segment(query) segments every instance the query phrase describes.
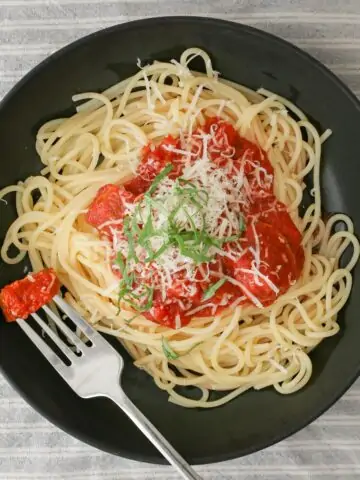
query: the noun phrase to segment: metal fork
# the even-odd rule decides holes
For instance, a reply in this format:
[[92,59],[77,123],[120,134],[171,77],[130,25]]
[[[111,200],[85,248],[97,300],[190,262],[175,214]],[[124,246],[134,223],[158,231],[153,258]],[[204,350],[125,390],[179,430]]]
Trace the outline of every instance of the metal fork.
[[32,314],[33,318],[69,360],[71,363],[68,367],[58,356],[30,326],[27,322],[21,319],[17,319],[17,323],[55,369],[75,392],[82,398],[89,398],[101,396],[109,398],[122,409],[135,424],[162,454],[176,469],[185,480],[200,480],[201,478],[129,399],[121,387],[119,381],[123,369],[124,363],[120,354],[92,327],[58,295],[52,299],[55,303],[73,322],[85,335],[91,342],[91,346],[86,345],[46,304],[43,308],[45,312],[82,355],[78,357],[47,324],[37,313]]

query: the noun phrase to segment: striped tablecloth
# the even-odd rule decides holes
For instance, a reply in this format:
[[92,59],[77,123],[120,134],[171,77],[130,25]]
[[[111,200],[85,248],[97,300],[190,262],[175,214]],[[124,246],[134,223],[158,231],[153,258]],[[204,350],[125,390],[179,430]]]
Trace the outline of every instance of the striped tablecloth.
[[[0,0],[0,96],[4,95],[23,75],[49,54],[66,44],[100,28],[147,16],[192,14],[213,16],[252,25],[287,39],[306,50],[332,69],[356,94],[360,95],[360,0],[130,0]],[[142,480],[179,478],[170,468],[143,464],[111,456],[83,444],[60,431],[31,409],[5,381],[0,377],[0,480],[58,480],[62,479],[81,480]],[[360,479],[360,380],[348,393],[329,411],[313,424],[289,439],[262,452],[241,459],[196,469],[205,479],[249,480],[262,479]]]

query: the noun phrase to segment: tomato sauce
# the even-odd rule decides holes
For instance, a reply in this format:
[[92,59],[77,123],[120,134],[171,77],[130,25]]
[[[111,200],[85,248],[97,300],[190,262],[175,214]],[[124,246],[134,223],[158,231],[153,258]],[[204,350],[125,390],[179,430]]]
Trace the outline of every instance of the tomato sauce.
[[[220,312],[241,298],[240,304],[253,304],[263,307],[270,305],[281,295],[285,293],[299,278],[304,264],[304,253],[301,243],[302,237],[283,204],[274,196],[274,171],[266,153],[259,146],[240,136],[231,124],[216,117],[210,117],[199,130],[194,132],[194,139],[199,131],[208,134],[208,158],[222,167],[231,158],[233,169],[229,172],[230,177],[237,170],[242,169],[247,178],[249,191],[249,201],[244,207],[244,217],[245,227],[241,240],[241,251],[232,259],[218,255],[215,264],[202,265],[210,269],[210,275],[207,281],[199,281],[193,284],[190,296],[187,281],[179,274],[174,274],[172,287],[166,290],[166,303],[160,291],[154,290],[152,308],[142,314],[149,319],[172,328],[178,327],[180,318],[181,326],[187,325],[193,315],[187,313],[197,309],[196,316],[209,316]],[[107,222],[122,220],[124,216],[124,200],[134,202],[138,196],[146,192],[157,175],[170,163],[174,166],[169,176],[175,178],[181,175],[183,167],[183,155],[179,154],[181,142],[169,135],[158,146],[150,145],[144,148],[141,161],[136,176],[122,187],[106,185],[100,189],[87,214],[87,220],[103,234],[110,235],[109,229],[100,226]],[[204,294],[208,288],[219,280],[219,270],[236,281],[232,283],[227,281],[217,289],[213,296],[204,303]],[[193,155],[194,161],[202,155],[203,146],[194,140]],[[223,248],[233,251],[234,244],[228,243]]]
[[17,319],[26,319],[30,314],[35,312],[50,301],[59,291],[60,285],[54,270],[50,268],[39,271],[38,273],[30,274],[23,279],[14,282],[3,288],[0,292],[0,306],[3,311],[6,320],[9,322],[15,321]]
[[136,176],[124,185],[125,189],[135,195],[140,195],[147,191],[156,176],[163,170],[166,165],[170,163],[175,167],[169,176],[174,179],[181,174],[181,158],[178,153],[175,153],[172,149],[179,149],[179,141],[170,135],[167,135],[159,145],[155,146],[151,144],[147,145],[143,150],[141,163],[138,167]]
[[112,184],[106,184],[98,190],[96,196],[89,207],[85,217],[88,223],[101,231],[106,236],[111,237],[112,233],[112,229],[116,228],[125,215],[125,207],[126,203],[133,203],[135,199],[134,195],[123,187]]

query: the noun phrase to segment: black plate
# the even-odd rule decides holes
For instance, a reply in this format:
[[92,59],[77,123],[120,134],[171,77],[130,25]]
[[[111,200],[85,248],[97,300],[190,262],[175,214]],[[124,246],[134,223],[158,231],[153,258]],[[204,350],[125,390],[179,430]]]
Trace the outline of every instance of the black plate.
[[[334,133],[325,146],[323,177],[324,208],[329,212],[343,211],[360,226],[360,193],[358,178],[360,109],[358,101],[342,83],[324,67],[308,55],[282,40],[252,28],[218,20],[189,17],[173,17],[142,20],[107,29],[76,42],[50,57],[23,79],[4,100],[0,108],[0,188],[39,171],[40,163],[35,152],[34,143],[37,129],[46,120],[72,112],[71,95],[85,91],[100,91],[137,71],[136,60],[167,60],[178,57],[185,48],[192,46],[202,47],[210,53],[216,69],[226,78],[255,88],[263,86],[293,101],[311,117],[320,129],[331,128]],[[168,403],[166,394],[159,390],[148,376],[131,365],[127,356],[123,387],[136,404],[171,442],[190,462],[201,463],[230,459],[261,449],[288,436],[308,424],[333,404],[358,376],[360,363],[359,337],[360,285],[357,271],[351,298],[340,317],[341,333],[325,341],[312,354],[314,373],[307,387],[294,395],[282,396],[271,389],[259,392],[248,392],[225,406],[208,410],[186,409]],[[15,324],[10,325],[0,322],[1,370],[25,399],[52,422],[76,437],[105,451],[140,460],[160,463],[162,459],[158,453],[117,407],[105,399],[82,400],[73,393]],[[22,276],[24,264],[12,267],[2,263],[0,267],[0,286]],[[14,215],[14,207],[0,202],[1,227],[0,241]]]

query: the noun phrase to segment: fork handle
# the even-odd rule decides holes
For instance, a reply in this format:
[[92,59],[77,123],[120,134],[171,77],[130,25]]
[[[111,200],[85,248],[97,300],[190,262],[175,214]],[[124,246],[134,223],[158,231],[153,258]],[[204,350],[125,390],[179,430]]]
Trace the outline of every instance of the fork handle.
[[121,408],[142,432],[180,474],[185,480],[201,480],[201,478],[187,462],[179,454],[155,427],[129,399],[120,387],[107,395],[105,395]]

